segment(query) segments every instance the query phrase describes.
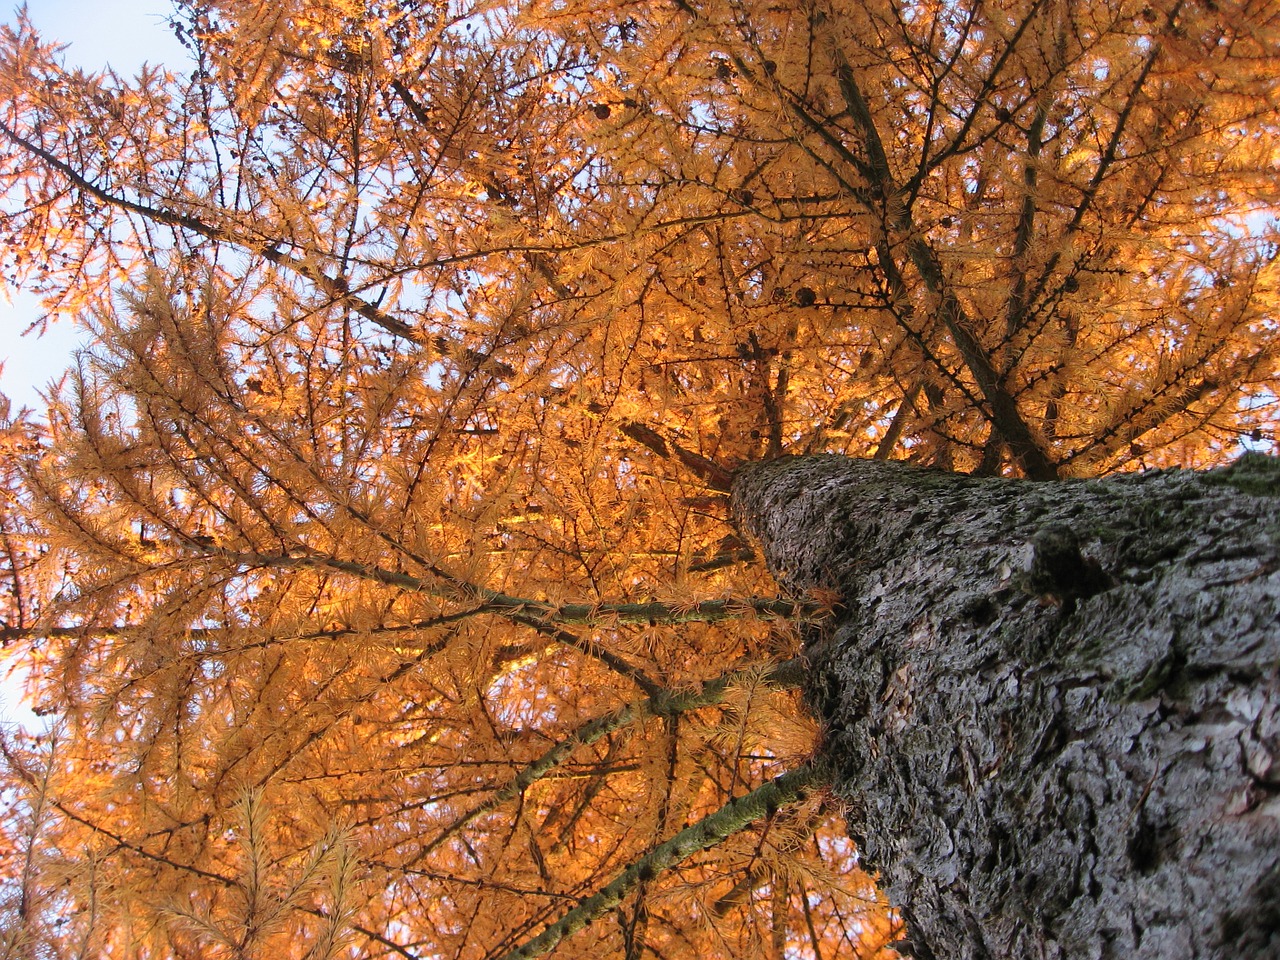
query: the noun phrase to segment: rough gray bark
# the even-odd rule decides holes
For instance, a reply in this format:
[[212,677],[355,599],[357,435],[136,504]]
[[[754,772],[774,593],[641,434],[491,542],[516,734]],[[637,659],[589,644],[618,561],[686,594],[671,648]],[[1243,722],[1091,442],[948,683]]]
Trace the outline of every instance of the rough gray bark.
[[770,566],[789,589],[834,589],[843,600],[835,618],[809,640],[811,702],[827,725],[823,750],[837,769],[837,791],[849,802],[848,822],[864,860],[908,922],[907,952],[918,958],[1280,958],[1280,499],[1280,462],[1250,455],[1228,469],[1204,473],[1169,471],[1094,481],[1035,482],[969,478],[886,463],[829,457],[783,459],[743,469],[734,485],[734,511],[740,526],[761,541]]

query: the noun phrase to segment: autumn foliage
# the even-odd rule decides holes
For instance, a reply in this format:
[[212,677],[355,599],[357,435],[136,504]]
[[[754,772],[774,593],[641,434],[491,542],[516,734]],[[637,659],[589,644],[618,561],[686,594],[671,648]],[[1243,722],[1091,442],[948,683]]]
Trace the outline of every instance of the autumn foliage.
[[[829,597],[782,597],[727,520],[724,496],[740,463],[822,450],[1043,479],[1224,459],[1246,438],[1273,443],[1275,426],[1280,9],[1248,0],[970,2],[679,0],[658,3],[182,0],[172,22],[192,61],[127,77],[77,72],[20,16],[0,36],[0,174],[6,281],[42,292],[50,315],[94,333],[42,413],[4,421],[5,648],[52,727],[3,735],[0,956],[503,958],[554,949],[557,957],[879,957],[897,932],[809,764],[821,743],[800,699],[800,635]],[[715,840],[659,863],[660,846],[743,796],[763,799]],[[587,917],[579,905],[629,875],[627,888]]]

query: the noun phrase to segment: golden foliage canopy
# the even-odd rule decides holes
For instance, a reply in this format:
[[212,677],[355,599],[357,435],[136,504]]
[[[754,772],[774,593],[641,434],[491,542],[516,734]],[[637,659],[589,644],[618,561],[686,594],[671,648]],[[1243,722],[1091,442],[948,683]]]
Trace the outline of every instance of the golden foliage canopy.
[[825,598],[780,598],[725,518],[723,495],[738,464],[768,456],[829,451],[1044,478],[1217,459],[1275,431],[1280,10],[1261,0],[672,1],[663,3],[181,0],[172,27],[192,55],[187,74],[151,67],[132,78],[72,70],[21,15],[0,34],[0,176],[6,281],[42,292],[50,317],[73,317],[93,335],[39,420],[22,414],[4,422],[5,648],[56,725],[44,735],[5,734],[0,953],[9,956],[527,956],[873,956],[895,932],[808,766],[816,735],[795,696],[797,629]]

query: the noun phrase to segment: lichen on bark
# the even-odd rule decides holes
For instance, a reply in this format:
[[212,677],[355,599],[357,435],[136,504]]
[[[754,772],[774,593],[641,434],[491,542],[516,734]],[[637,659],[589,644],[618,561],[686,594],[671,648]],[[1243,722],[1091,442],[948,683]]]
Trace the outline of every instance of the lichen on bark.
[[735,517],[757,539],[780,582],[798,593],[820,587],[841,597],[837,616],[814,630],[808,644],[810,701],[825,723],[825,745],[861,856],[908,921],[907,951],[919,958],[1048,957],[1223,958],[1280,956],[1280,521],[1273,497],[1280,491],[1280,466],[1268,458],[1250,457],[1218,472],[1163,471],[1103,480],[1038,483],[964,477],[888,463],[819,457],[776,460],[741,470],[733,491]]

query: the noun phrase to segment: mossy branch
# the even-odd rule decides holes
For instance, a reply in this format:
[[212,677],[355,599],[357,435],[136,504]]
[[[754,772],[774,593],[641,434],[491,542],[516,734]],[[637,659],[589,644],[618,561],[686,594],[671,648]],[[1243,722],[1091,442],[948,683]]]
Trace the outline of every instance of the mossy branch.
[[625,602],[587,602],[558,604],[510,595],[469,584],[460,587],[456,579],[444,584],[410,574],[328,556],[309,554],[264,554],[215,549],[211,553],[243,566],[275,567],[324,568],[411,591],[458,599],[465,593],[477,601],[468,615],[490,614],[536,619],[549,624],[596,625],[615,623],[672,624],[695,622],[713,622],[750,616],[784,619],[798,619],[819,616],[827,609],[818,602],[752,597],[726,598],[685,603],[669,603],[661,601]]
[[783,775],[728,803],[719,810],[676,834],[628,867],[598,892],[584,900],[533,938],[506,954],[501,960],[525,960],[547,954],[566,937],[582,929],[620,903],[634,888],[695,853],[711,848],[755,821],[774,814],[782,806],[805,796],[828,779],[828,771],[820,762],[813,762]]
[[[734,670],[706,682],[697,690],[676,692],[660,691],[641,704],[628,704],[584,724],[526,766],[510,781],[482,803],[453,821],[423,848],[422,854],[430,853],[470,823],[521,795],[525,790],[569,757],[575,747],[591,745],[610,733],[643,718],[653,716],[671,716],[721,702],[728,687],[736,682],[750,680],[759,675],[756,671]],[[782,686],[798,685],[805,665],[800,657],[776,665],[758,678]]]

